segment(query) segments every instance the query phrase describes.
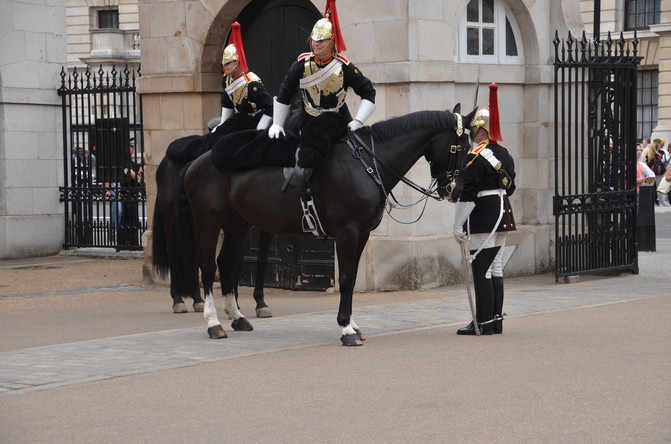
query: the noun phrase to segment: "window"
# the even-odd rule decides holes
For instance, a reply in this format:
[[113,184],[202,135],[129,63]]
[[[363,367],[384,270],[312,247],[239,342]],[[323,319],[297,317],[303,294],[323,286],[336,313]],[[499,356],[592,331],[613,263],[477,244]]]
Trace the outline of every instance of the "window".
[[650,25],[660,23],[660,0],[625,0],[625,30],[648,29]]
[[98,10],[98,28],[103,29],[119,29],[119,23],[118,10],[114,9],[115,10]]
[[646,137],[650,137],[653,130],[657,125],[658,97],[658,70],[645,70],[638,72],[637,93],[637,123],[636,136],[639,141]]
[[521,36],[517,24],[502,0],[471,0],[468,4],[460,25],[457,48],[458,53],[456,59],[460,61],[480,63],[523,63],[521,48],[517,42],[521,42]]

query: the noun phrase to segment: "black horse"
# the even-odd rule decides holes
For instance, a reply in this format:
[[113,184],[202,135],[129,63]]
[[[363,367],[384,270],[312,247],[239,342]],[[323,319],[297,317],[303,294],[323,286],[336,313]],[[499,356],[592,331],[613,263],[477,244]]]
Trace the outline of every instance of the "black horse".
[[[209,152],[219,138],[229,133],[248,129],[251,123],[244,119],[229,119],[217,132],[204,135],[191,135],[174,140],[169,146],[166,154],[158,166],[156,173],[157,194],[154,209],[152,237],[152,264],[159,276],[166,277],[171,267],[168,249],[171,233],[171,224],[174,205],[174,192],[177,180],[187,164],[205,152]],[[264,298],[264,281],[267,264],[268,255],[273,235],[265,232],[260,232],[258,250],[256,279],[253,294],[256,304],[256,311],[257,317],[262,318],[272,317],[272,313]],[[193,301],[193,307],[195,312],[203,312],[205,304],[201,296],[199,288],[190,288],[188,293],[181,292],[171,279],[171,296],[173,300],[173,313],[184,313],[188,311],[184,303],[183,297],[191,297]],[[237,297],[237,284],[235,290]]]
[[[387,195],[417,161],[423,156],[429,161],[432,178],[437,179],[439,195],[446,198],[454,171],[462,164],[469,147],[468,136],[461,130],[469,125],[475,111],[465,117],[448,111],[422,111],[391,119],[358,130],[357,134],[368,144],[369,151],[363,155],[364,163],[356,157],[347,142],[337,142],[333,147],[327,164],[315,171],[312,181],[318,214],[325,232],[335,240],[339,269],[340,303],[336,322],[342,327],[342,345],[362,345],[363,335],[352,319],[352,298],[359,260],[370,234],[381,223]],[[174,236],[183,239],[171,250],[178,274],[171,276],[185,288],[198,287],[197,268],[200,263],[205,297],[205,315],[210,338],[225,338],[226,334],[217,318],[212,290],[215,273],[215,241],[222,227],[225,234],[221,253],[218,258],[225,312],[234,319],[232,326],[237,330],[252,328],[238,309],[234,295],[236,267],[246,233],[251,225],[276,234],[304,234],[302,227],[303,210],[299,202],[299,192],[291,186],[284,192],[280,189],[285,180],[281,167],[263,167],[248,171],[222,171],[215,166],[209,154],[195,160],[180,179],[175,198]],[[361,163],[371,166],[368,172]],[[379,175],[369,173],[378,169]]]

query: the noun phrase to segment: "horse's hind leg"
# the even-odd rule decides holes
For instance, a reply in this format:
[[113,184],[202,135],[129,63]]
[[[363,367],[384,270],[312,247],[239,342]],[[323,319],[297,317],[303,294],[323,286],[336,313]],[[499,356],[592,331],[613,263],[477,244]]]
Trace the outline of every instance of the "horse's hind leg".
[[253,327],[241,313],[238,306],[236,293],[237,285],[237,272],[239,265],[242,252],[244,239],[249,227],[238,223],[233,227],[225,229],[224,239],[218,261],[221,283],[221,287],[225,312],[233,321],[231,325],[234,330],[239,331],[252,331]]
[[274,235],[260,230],[259,234],[259,238],[257,262],[257,269],[255,285],[253,295],[256,302],[256,314],[258,318],[267,318],[272,317],[272,313],[264,299],[264,284],[268,261],[269,252],[271,244]]

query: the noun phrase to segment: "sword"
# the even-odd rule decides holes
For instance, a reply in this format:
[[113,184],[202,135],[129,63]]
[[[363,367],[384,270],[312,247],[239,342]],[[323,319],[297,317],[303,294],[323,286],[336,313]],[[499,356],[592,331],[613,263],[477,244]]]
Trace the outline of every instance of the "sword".
[[466,282],[467,293],[471,312],[472,314],[474,329],[478,337],[480,332],[476,317],[475,307],[471,290],[471,282],[470,263],[467,246],[467,241],[465,242],[460,242],[461,246],[461,251],[462,261]]

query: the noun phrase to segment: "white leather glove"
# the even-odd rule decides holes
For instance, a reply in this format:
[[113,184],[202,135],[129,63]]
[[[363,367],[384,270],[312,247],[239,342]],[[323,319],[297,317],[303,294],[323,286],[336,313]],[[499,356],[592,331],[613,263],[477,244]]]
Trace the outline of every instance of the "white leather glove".
[[259,130],[264,130],[269,126],[272,119],[271,117],[265,114],[263,114],[257,125],[256,129]]
[[456,204],[454,221],[453,226],[453,234],[455,238],[458,242],[464,242],[468,240],[468,235],[463,231],[463,226],[475,206],[475,202],[466,202],[458,201]]
[[361,99],[357,112],[353,120],[349,122],[348,127],[353,131],[354,131],[362,127],[365,121],[368,119],[375,109],[375,104],[367,99]]
[[221,120],[220,123],[214,128],[213,128],[211,132],[214,133],[217,129],[219,127],[229,118],[233,115],[234,111],[235,110],[223,107],[222,108]]
[[279,138],[280,133],[285,136],[285,132],[283,128],[286,119],[289,112],[290,105],[278,102],[276,97],[274,97],[273,102],[274,102],[273,117],[273,123],[270,128],[268,134],[269,138]]

